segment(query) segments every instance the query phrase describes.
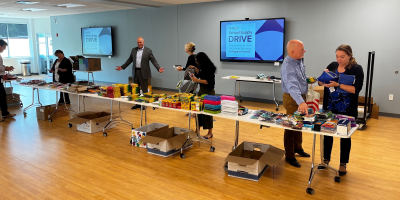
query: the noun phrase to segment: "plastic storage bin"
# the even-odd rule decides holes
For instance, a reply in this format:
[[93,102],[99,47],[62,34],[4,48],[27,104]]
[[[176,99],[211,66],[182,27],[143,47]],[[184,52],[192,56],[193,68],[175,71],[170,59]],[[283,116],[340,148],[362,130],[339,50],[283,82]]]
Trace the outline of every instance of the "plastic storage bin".
[[221,103],[222,106],[238,106],[238,102],[236,101],[222,100]]
[[225,115],[234,116],[238,116],[238,112],[232,112],[223,110],[222,109],[221,114]]
[[221,110],[221,105],[217,105],[205,104],[205,108],[211,110]]
[[237,114],[238,110],[238,106],[222,106],[221,109],[223,111],[232,112],[236,112]]

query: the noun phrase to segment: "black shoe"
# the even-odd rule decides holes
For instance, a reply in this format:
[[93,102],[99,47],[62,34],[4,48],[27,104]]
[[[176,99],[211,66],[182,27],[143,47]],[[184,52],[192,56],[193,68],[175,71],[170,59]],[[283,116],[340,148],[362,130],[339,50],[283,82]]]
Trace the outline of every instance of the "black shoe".
[[[338,173],[339,171],[339,176],[343,176],[347,174],[347,170],[345,171],[340,171],[339,169]],[[341,164],[339,165],[345,167],[346,170],[346,164]]]
[[300,168],[301,166],[301,164],[295,159],[297,158],[285,158],[285,161],[289,163],[291,165],[295,167]]
[[311,156],[307,153],[303,151],[305,150],[301,149],[295,149],[294,152],[298,154],[302,157],[309,157]]

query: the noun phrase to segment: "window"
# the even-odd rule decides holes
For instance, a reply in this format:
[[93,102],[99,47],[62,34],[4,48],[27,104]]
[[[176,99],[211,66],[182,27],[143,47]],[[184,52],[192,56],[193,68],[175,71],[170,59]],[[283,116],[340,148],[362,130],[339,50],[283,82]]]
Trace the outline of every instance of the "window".
[[0,38],[5,40],[8,44],[8,46],[6,50],[2,53],[2,57],[29,57],[30,55],[30,50],[28,33],[27,24],[12,24],[0,23]]

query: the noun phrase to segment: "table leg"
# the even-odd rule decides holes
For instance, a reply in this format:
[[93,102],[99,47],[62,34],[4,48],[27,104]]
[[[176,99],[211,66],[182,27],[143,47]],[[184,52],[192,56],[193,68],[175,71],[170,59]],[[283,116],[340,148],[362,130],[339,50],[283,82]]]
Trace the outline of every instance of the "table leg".
[[[37,88],[32,88],[32,103],[26,107],[24,108],[23,113],[25,117],[27,115],[26,111],[31,108],[37,106],[42,106],[41,102],[40,104],[40,100],[39,89]],[[35,103],[35,99],[34,96],[35,90],[37,91],[38,103]]]
[[145,125],[147,125],[147,111],[146,106],[144,110],[145,114]]
[[273,81],[273,95],[274,101],[276,105],[277,106],[276,111],[279,111],[279,103],[276,99],[275,94],[275,81]]
[[93,72],[91,72],[92,76],[92,80],[93,82],[92,81],[93,85],[95,85]]
[[143,125],[143,105],[141,105],[141,114],[140,123],[140,127],[144,126]]
[[314,189],[311,188],[311,184],[313,179],[315,175],[318,170],[318,167],[316,170],[314,165],[315,157],[315,150],[316,138],[316,134],[313,134],[313,138],[312,155],[312,159],[311,168],[308,184],[308,188],[306,190],[307,193],[311,195],[313,195],[315,193]]
[[237,80],[235,80],[235,84],[234,97],[236,97],[236,92]]
[[240,99],[240,102],[242,102],[242,97],[240,91],[240,81],[237,83],[239,83],[239,87],[238,87]]
[[88,72],[88,84],[86,85],[90,86],[90,81],[89,76],[90,72]]

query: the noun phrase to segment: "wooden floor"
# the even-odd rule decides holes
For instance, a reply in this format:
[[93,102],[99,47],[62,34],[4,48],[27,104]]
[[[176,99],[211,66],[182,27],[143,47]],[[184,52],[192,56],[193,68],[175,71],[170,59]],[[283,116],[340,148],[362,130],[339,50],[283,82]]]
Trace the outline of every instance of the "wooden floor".
[[[129,142],[131,131],[129,127],[121,124],[116,128],[108,131],[108,137],[103,137],[102,133],[89,134],[73,131],[67,127],[69,117],[58,118],[51,123],[47,121],[37,121],[35,109],[30,109],[26,118],[22,114],[22,109],[13,105],[9,110],[18,115],[13,119],[8,119],[0,124],[0,199],[212,199],[383,199],[398,199],[400,195],[400,164],[399,160],[400,150],[400,140],[398,128],[400,119],[382,117],[378,120],[374,119],[369,120],[367,130],[357,132],[353,135],[351,156],[347,175],[343,177],[341,183],[334,182],[334,174],[327,171],[319,171],[314,180],[315,195],[311,196],[306,191],[311,162],[311,158],[298,158],[302,168],[295,168],[285,163],[284,157],[276,168],[275,179],[272,179],[272,170],[268,169],[259,182],[250,181],[229,177],[222,167],[225,159],[233,145],[235,121],[216,118],[213,141],[217,151],[211,153],[207,145],[195,146],[186,152],[186,159],[175,157],[163,158],[146,153],[145,149],[131,146]],[[272,128],[259,130],[259,125],[240,123],[240,142],[247,141],[270,144],[283,149],[283,129]],[[157,122],[179,127],[187,127],[187,119],[182,112],[173,112],[160,109],[148,111],[148,123]],[[109,109],[109,101],[86,98],[86,110],[100,111]],[[124,118],[133,123],[135,128],[139,126],[139,110],[130,110],[131,104],[122,104]],[[31,103],[31,89],[16,86],[15,91],[23,95],[24,107]],[[55,92],[40,90],[41,98],[43,104],[55,103]],[[243,102],[244,106],[254,109],[274,110],[274,105],[250,102]],[[335,139],[332,164],[335,168],[339,166],[339,140]],[[303,133],[303,145],[305,150],[311,154],[312,134]],[[73,102],[72,107],[77,108],[76,96],[70,96]],[[317,158],[319,149],[317,145]]]

